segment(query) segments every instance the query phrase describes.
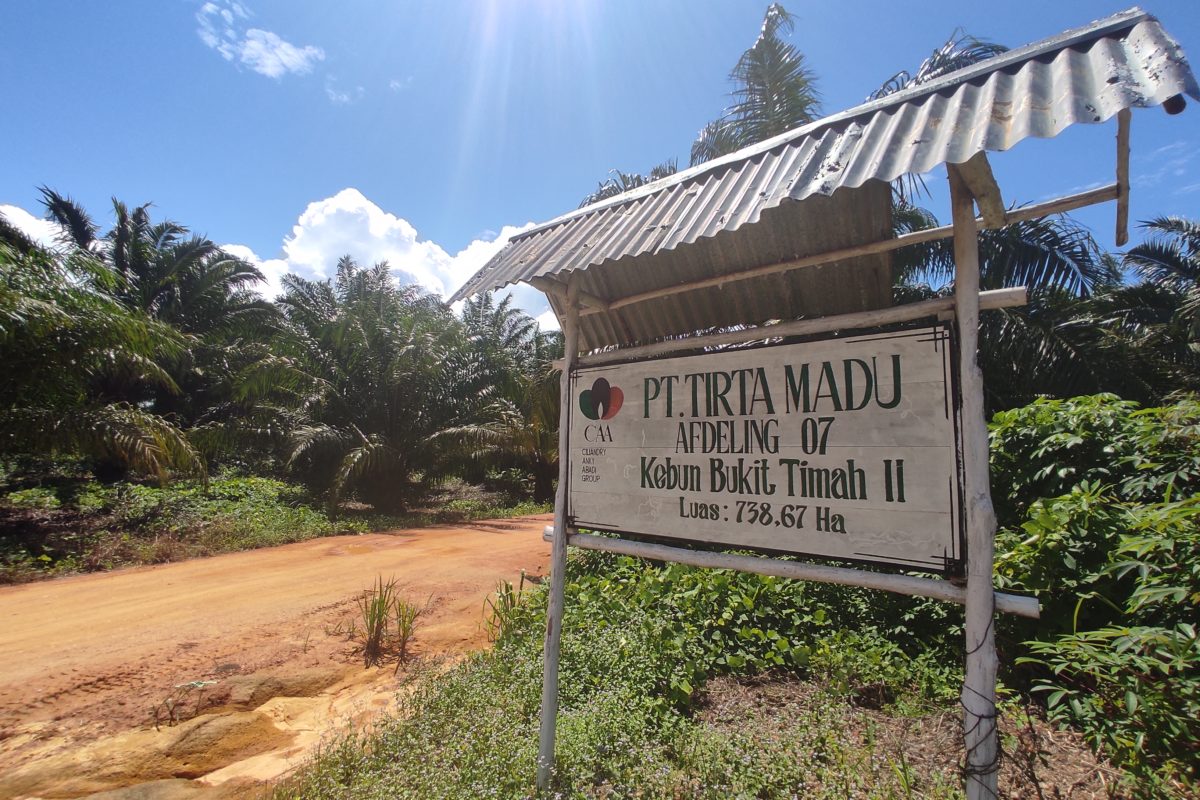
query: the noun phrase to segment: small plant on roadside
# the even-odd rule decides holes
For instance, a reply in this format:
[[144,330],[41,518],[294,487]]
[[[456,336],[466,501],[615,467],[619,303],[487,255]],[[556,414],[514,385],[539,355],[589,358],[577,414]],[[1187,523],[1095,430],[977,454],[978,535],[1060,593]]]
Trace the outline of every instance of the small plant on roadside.
[[414,637],[419,617],[428,609],[429,603],[419,606],[400,595],[395,577],[385,581],[379,576],[372,588],[365,591],[357,600],[359,612],[358,619],[337,626],[335,633],[344,631],[350,639],[361,638],[365,665],[369,667],[380,663],[393,652],[397,658],[397,668],[408,659],[408,648]]
[[526,575],[522,569],[519,584],[515,589],[511,581],[501,580],[494,595],[485,600],[484,623],[489,642],[494,643],[512,629],[523,598]]
[[396,597],[394,605],[394,616],[396,631],[396,643],[398,651],[397,671],[401,664],[407,660],[408,654],[408,646],[414,636],[418,617],[424,612],[426,608],[421,608],[401,597]]
[[358,603],[363,632],[363,652],[365,665],[369,667],[380,662],[385,652],[389,627],[394,607],[398,598],[396,590],[396,581],[393,577],[385,583],[380,575],[374,586],[358,599]]

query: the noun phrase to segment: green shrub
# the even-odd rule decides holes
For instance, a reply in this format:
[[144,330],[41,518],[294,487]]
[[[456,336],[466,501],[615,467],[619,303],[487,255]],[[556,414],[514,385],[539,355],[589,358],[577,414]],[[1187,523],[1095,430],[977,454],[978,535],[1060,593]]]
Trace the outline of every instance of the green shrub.
[[[944,603],[828,584],[818,584],[728,570],[706,570],[675,564],[657,566],[643,560],[594,552],[581,553],[570,561],[568,614],[574,605],[586,609],[588,624],[622,624],[628,608],[642,609],[662,626],[667,654],[675,666],[660,696],[682,708],[711,674],[753,674],[777,669],[810,675],[814,653],[833,637],[858,634],[862,658],[889,662],[885,694],[912,704],[945,699],[946,691],[930,687],[957,684],[961,659],[961,609]],[[865,660],[859,670],[866,682],[877,683],[886,676],[873,674],[868,680]],[[847,670],[845,677],[852,682],[855,670]]]
[[1200,403],[1189,397],[1169,407],[1143,410],[1108,395],[1038,403],[998,415],[993,430],[993,483],[1007,523],[997,534],[997,583],[1003,588],[1037,593],[1044,607],[1040,622],[1001,620],[1001,631],[1022,670],[1021,680],[1044,696],[1051,718],[1074,726],[1133,777],[1124,791],[1147,798],[1197,791],[1200,729],[1200,653],[1193,625],[1200,616]]
[[15,508],[35,510],[54,510],[60,508],[61,504],[57,495],[51,488],[35,487],[9,492],[5,497],[5,502]]
[[1189,396],[1168,407],[1143,409],[1131,401],[1122,401],[1111,393],[1060,400],[1041,399],[1027,406],[997,413],[991,425],[991,478],[998,521],[1001,528],[1019,526],[1035,501],[1066,495],[1080,482],[1110,486],[1117,497],[1129,502],[1154,501],[1194,495],[1200,488],[1200,399]]
[[330,519],[325,512],[306,504],[304,489],[279,481],[258,477],[214,479],[205,484],[188,480],[160,487],[132,483],[102,484],[76,477],[57,479],[53,485],[9,492],[3,500],[9,507],[62,512],[62,518],[42,531],[18,530],[20,536],[0,535],[0,581],[30,580],[41,574],[114,568],[126,564],[159,562],[288,543],[326,535],[367,530],[361,521]]

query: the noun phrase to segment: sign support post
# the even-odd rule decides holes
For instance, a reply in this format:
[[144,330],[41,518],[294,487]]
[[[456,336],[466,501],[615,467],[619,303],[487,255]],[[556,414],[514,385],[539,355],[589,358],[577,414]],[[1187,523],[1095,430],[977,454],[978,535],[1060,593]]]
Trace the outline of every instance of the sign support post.
[[543,686],[540,713],[539,748],[537,771],[537,787],[541,792],[548,788],[553,771],[558,703],[558,673],[561,631],[563,615],[567,553],[567,495],[570,465],[569,416],[571,408],[571,375],[578,357],[578,332],[579,324],[578,281],[576,276],[570,276],[565,293],[564,325],[564,362],[561,378],[559,436],[559,481],[556,494],[554,533],[552,544],[551,581],[544,645]]
[[998,741],[996,707],[996,680],[998,665],[994,637],[995,601],[993,579],[994,537],[996,522],[990,494],[988,465],[989,443],[983,404],[983,382],[977,359],[979,312],[979,269],[978,230],[974,212],[974,197],[959,170],[953,165],[948,165],[954,235],[955,276],[954,297],[958,330],[967,534],[967,587],[965,619],[966,660],[962,698],[966,760],[966,789],[968,800],[994,800],[998,795]]

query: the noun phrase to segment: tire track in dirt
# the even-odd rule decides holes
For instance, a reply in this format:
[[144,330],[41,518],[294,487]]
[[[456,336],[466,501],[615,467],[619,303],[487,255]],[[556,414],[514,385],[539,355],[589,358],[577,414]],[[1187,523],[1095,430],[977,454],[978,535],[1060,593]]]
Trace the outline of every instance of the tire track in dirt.
[[355,598],[379,576],[394,578],[408,600],[429,606],[418,629],[413,651],[418,655],[457,654],[487,644],[481,627],[483,600],[500,579],[516,580],[521,571],[540,576],[548,566],[549,546],[540,537],[549,515],[372,535],[336,537],[173,564],[86,575],[0,589],[0,774],[79,747],[104,736],[137,728],[152,728],[156,708],[178,694],[183,704],[203,704],[202,689],[178,688],[194,681],[215,681],[251,673],[287,674],[319,668],[363,666],[345,629],[355,612]]

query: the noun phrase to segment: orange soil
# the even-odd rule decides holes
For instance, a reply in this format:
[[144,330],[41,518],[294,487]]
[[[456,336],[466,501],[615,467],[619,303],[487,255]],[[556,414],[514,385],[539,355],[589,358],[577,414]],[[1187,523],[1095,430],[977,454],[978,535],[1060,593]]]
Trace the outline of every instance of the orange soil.
[[395,577],[405,598],[429,608],[419,625],[412,652],[418,656],[456,654],[487,646],[481,623],[484,599],[501,579],[516,581],[521,571],[540,576],[548,567],[549,547],[540,534],[550,515],[506,521],[486,521],[463,526],[320,539],[281,547],[184,562],[0,588],[0,774],[53,754],[59,755],[108,735],[151,725],[155,708],[182,683],[255,673],[286,675],[316,668],[362,669],[361,660],[344,632],[357,613],[354,600],[379,577]]

